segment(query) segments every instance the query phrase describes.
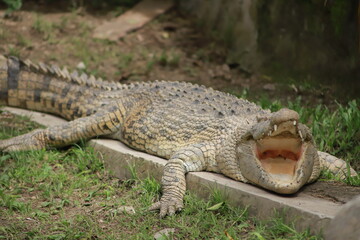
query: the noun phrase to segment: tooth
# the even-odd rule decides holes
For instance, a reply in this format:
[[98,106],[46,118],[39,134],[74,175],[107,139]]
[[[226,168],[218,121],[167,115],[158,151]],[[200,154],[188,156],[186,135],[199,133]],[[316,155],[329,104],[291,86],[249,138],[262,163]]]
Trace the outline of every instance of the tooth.
[[274,131],[277,131],[277,127],[279,126],[275,125],[274,126]]
[[271,136],[272,132],[273,131],[269,131],[268,136]]
[[297,123],[296,122],[295,120],[293,123],[293,124],[295,127]]
[[303,140],[303,137],[301,131],[299,130],[298,132],[301,139]]

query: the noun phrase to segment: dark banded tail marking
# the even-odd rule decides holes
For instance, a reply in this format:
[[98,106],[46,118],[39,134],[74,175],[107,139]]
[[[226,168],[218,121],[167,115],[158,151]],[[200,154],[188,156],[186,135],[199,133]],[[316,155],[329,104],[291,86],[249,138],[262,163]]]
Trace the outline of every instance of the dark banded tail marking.
[[15,57],[12,56],[8,58],[8,89],[17,89],[18,87],[19,76],[20,70],[20,64],[19,60]]

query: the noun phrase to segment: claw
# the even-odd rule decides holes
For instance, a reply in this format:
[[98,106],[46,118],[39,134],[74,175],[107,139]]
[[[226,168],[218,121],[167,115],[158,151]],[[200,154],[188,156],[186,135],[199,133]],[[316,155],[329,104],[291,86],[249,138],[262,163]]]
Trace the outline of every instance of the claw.
[[181,211],[183,207],[183,203],[181,202],[177,202],[175,206],[177,211]]
[[175,214],[175,206],[171,205],[168,207],[168,215],[171,216]]
[[165,207],[161,207],[160,210],[160,218],[164,218],[166,215],[168,211],[169,210]]
[[169,199],[165,197],[166,198],[162,198],[159,202],[154,203],[148,210],[151,211],[160,209],[160,218],[164,218],[167,214],[168,215],[170,216],[175,214],[175,212],[180,211],[181,211],[183,207],[183,203],[182,200],[171,198]]
[[152,211],[160,209],[161,203],[159,202],[161,201],[157,202],[151,205],[149,209],[147,210]]

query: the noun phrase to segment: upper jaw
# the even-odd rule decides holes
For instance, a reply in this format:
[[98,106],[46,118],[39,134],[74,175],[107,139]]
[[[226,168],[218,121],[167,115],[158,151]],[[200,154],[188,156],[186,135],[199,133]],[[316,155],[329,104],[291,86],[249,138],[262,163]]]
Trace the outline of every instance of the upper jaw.
[[242,138],[251,138],[255,140],[263,139],[265,137],[274,137],[280,135],[288,135],[293,137],[297,137],[303,141],[312,140],[312,137],[310,133],[308,128],[304,125],[300,123],[298,118],[291,118],[287,120],[283,120],[281,121],[277,118],[271,117],[273,118],[261,120],[250,129]]

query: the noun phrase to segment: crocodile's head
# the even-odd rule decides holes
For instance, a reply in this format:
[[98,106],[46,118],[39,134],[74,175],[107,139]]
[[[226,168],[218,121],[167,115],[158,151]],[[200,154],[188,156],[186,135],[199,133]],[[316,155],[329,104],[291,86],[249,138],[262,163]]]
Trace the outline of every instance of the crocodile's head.
[[280,111],[273,113],[270,117],[258,120],[258,123],[253,126],[250,130],[243,134],[237,144],[236,152],[238,161],[243,177],[252,183],[272,191],[284,194],[289,194],[297,192],[302,186],[308,182],[312,174],[314,165],[318,160],[318,156],[313,143],[312,136],[308,128],[299,122],[299,116],[297,112],[287,109],[281,109]]

